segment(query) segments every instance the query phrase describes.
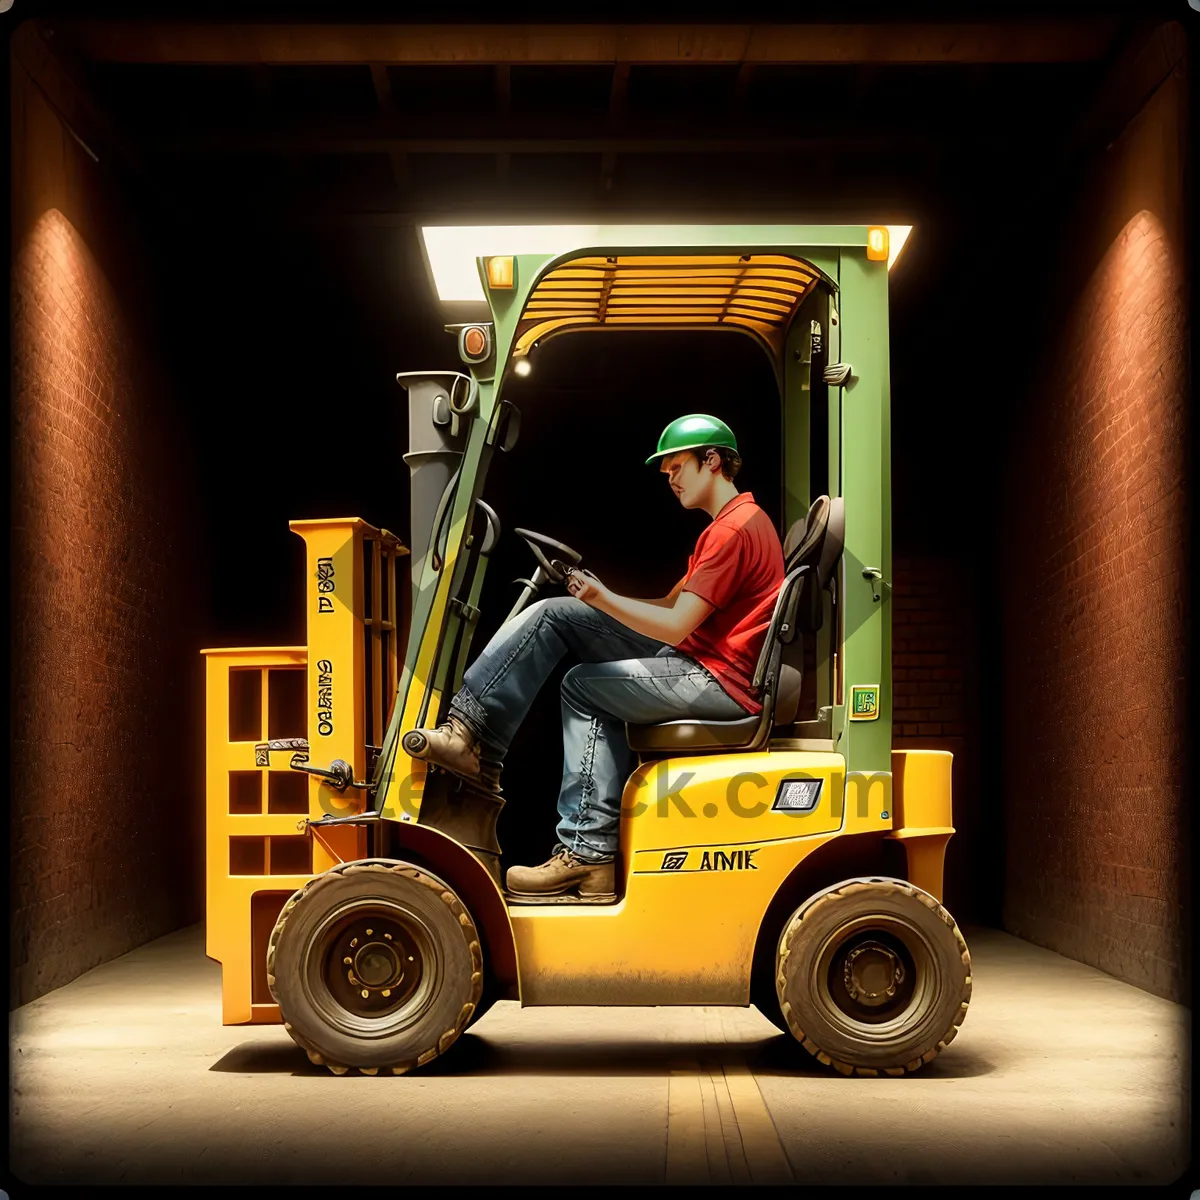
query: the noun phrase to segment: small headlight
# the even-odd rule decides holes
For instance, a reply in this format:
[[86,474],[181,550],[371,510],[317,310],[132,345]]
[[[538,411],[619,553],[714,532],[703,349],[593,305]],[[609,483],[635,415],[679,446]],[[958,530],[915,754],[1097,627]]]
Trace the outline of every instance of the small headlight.
[[478,363],[490,358],[492,351],[491,326],[469,325],[459,329],[458,342],[460,357],[468,363]]

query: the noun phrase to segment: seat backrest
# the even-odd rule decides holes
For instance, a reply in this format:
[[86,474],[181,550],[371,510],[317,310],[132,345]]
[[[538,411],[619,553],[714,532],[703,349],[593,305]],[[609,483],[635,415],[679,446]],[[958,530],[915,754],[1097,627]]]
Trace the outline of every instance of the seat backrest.
[[801,627],[811,631],[820,626],[821,592],[828,583],[842,550],[844,538],[844,503],[842,499],[821,495],[813,501],[806,516],[791,526],[784,544],[785,576],[780,588],[753,677],[752,690],[759,698],[769,681],[778,682],[783,664],[783,647],[792,643]]
[[838,497],[830,501],[825,532],[817,562],[816,583],[818,588],[823,589],[828,587],[844,547],[845,523],[844,498]]
[[[823,605],[822,594],[829,586],[843,549],[844,539],[844,500],[839,497],[831,498],[823,496],[816,499],[810,511],[809,528],[802,545],[797,548],[789,567],[806,563],[812,568],[804,580],[798,610],[798,626],[806,632],[815,633],[821,626],[823,618]],[[814,517],[820,532],[813,531]]]
[[803,539],[807,526],[807,517],[805,516],[795,521],[786,534],[782,547],[785,564],[790,557],[792,553],[800,544]]
[[819,553],[824,540],[830,512],[831,502],[828,496],[822,495],[814,499],[806,516],[793,525],[784,544],[785,569],[789,571],[814,560]]
[[769,679],[778,675],[778,663],[781,657],[783,642],[792,640],[795,630],[795,614],[802,581],[811,568],[805,564],[787,573],[780,588],[760,653],[752,683],[752,690],[758,695]]

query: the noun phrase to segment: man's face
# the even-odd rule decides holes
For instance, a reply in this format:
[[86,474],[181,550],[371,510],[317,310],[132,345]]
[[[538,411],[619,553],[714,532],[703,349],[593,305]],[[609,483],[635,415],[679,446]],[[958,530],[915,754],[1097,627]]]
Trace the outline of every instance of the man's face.
[[[709,465],[701,465],[692,451],[680,451],[664,457],[660,469],[667,477],[668,483],[684,508],[703,507],[715,476]],[[709,458],[710,465],[715,456],[711,452]]]

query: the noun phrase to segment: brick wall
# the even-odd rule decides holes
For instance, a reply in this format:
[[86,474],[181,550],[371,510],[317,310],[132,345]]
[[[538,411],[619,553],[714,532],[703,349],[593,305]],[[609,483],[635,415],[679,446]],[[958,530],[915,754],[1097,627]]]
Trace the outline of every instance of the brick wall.
[[1088,963],[1164,997],[1187,998],[1188,701],[1188,289],[1182,173],[1187,86],[1179,72],[1164,83],[1086,178],[1042,264],[1045,307],[1034,323],[1042,353],[1026,365],[1037,369],[1013,395],[1014,434],[1001,521],[1005,666],[1004,761],[1007,857],[1004,923],[1011,932]]
[[893,642],[893,726],[895,739],[944,738],[964,739],[971,727],[973,712],[966,690],[973,663],[967,660],[974,650],[974,615],[968,589],[963,586],[963,565],[947,559],[896,556],[893,565],[895,579],[892,600]]
[[24,1004],[109,958],[200,917],[200,676],[190,571],[206,572],[170,390],[154,365],[149,264],[116,181],[82,152],[26,75],[13,65],[13,195],[10,635],[12,740],[10,1005]]
[[952,786],[953,820],[956,831],[947,848],[943,900],[958,922],[989,924],[999,921],[999,875],[995,833],[988,818],[978,770],[981,758],[979,700],[978,587],[969,564],[946,555],[896,553],[893,560],[892,622],[893,626],[893,744],[896,749],[943,749],[953,753]]

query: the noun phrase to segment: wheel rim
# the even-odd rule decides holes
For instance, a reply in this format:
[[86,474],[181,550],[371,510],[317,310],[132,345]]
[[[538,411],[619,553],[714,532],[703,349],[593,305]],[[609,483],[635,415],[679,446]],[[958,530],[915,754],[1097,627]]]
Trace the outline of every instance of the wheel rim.
[[810,995],[828,1021],[842,1034],[881,1049],[919,1037],[934,1017],[944,984],[933,947],[921,929],[902,917],[876,913],[849,921],[827,937],[814,961],[808,981]]
[[430,1009],[443,975],[443,962],[436,938],[422,918],[400,904],[381,898],[355,898],[330,911],[307,941],[300,972],[307,999],[332,1029],[360,1038],[389,1037],[415,1024]]

